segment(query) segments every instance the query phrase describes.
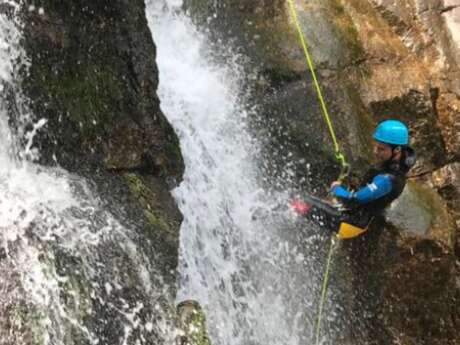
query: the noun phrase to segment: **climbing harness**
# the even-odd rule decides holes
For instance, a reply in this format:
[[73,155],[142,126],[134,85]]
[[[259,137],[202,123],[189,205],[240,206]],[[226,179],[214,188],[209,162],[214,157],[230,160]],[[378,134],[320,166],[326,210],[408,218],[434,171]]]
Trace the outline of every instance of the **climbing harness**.
[[294,0],[288,0],[289,5],[294,23],[296,27],[301,45],[303,49],[305,56],[307,66],[311,73],[316,91],[321,107],[322,113],[328,127],[331,138],[334,146],[335,154],[335,158],[340,162],[341,166],[341,171],[339,176],[338,181],[341,181],[347,177],[349,173],[349,165],[346,160],[345,155],[341,152],[333,126],[327,108],[317,77],[312,59],[308,49],[308,45],[305,36],[298,19],[297,12],[294,2]]
[[372,216],[364,227],[360,226],[354,225],[350,223],[343,221],[340,223],[339,228],[337,235],[339,239],[349,239],[357,237],[368,231],[369,228],[373,222],[375,218],[376,217]]
[[345,222],[341,222],[340,225],[339,230],[337,235],[339,239],[349,239],[354,238],[361,235],[362,234],[367,231],[370,224],[364,228],[359,227],[355,225]]

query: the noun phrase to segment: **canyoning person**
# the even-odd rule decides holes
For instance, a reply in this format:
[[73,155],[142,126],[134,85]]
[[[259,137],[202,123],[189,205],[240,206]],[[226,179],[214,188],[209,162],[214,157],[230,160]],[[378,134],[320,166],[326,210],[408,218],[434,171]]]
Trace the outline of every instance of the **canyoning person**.
[[291,205],[295,211],[309,220],[334,233],[338,233],[339,238],[345,239],[341,242],[342,251],[345,255],[343,270],[347,271],[345,279],[351,282],[351,294],[354,306],[349,310],[351,316],[345,317],[347,325],[344,329],[348,329],[353,339],[359,339],[364,344],[373,344],[378,333],[379,338],[385,338],[385,331],[378,320],[377,313],[378,305],[380,300],[381,274],[385,267],[384,259],[378,255],[383,229],[392,229],[391,225],[386,223],[384,217],[384,211],[392,202],[400,196],[406,184],[406,176],[411,167],[415,164],[415,152],[409,145],[409,135],[407,126],[403,122],[396,120],[386,120],[378,124],[373,134],[373,151],[376,162],[366,173],[357,187],[353,189],[346,188],[342,183],[337,181],[332,183],[330,192],[336,201],[331,203],[308,195],[291,201]]
[[337,181],[331,184],[331,195],[335,198],[335,202],[328,202],[309,196],[291,201],[291,206],[298,214],[302,214],[312,221],[320,222],[333,231],[337,231],[341,237],[355,237],[365,232],[371,222],[382,217],[384,211],[402,192],[406,183],[406,175],[415,162],[415,152],[409,145],[409,135],[407,126],[403,122],[396,120],[385,120],[378,125],[373,133],[374,145],[373,151],[377,164],[369,169],[356,189],[348,189],[341,183]]
[[360,225],[369,224],[373,219],[382,217],[385,209],[395,200],[400,196],[403,191],[406,184],[406,175],[415,163],[415,152],[409,145],[409,132],[407,127],[403,122],[396,120],[385,120],[378,125],[373,134],[373,153],[377,164],[369,169],[363,178],[361,183],[356,190],[348,190],[338,182],[333,182],[331,192],[333,196],[358,213],[358,219],[355,219]]

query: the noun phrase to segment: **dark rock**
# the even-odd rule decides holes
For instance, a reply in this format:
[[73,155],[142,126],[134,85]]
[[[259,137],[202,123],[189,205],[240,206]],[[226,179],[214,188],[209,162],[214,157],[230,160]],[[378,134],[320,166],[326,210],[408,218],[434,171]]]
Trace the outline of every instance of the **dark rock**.
[[55,156],[59,164],[71,170],[78,168],[82,161],[109,169],[119,170],[128,169],[141,169],[156,175],[180,177],[183,169],[177,138],[159,108],[159,102],[156,92],[158,81],[158,72],[155,65],[155,47],[146,21],[144,3],[140,1],[62,2],[50,0],[37,1],[24,11],[26,26],[26,49],[32,63],[29,74],[24,83],[26,93],[32,100],[31,106],[36,117],[48,119],[47,131],[41,133],[38,139],[43,162],[51,163]]
[[460,319],[460,288],[457,281],[458,268],[449,248],[435,241],[414,237],[401,237],[398,242],[398,254],[394,259],[393,263],[386,267],[383,274],[385,283],[383,289],[379,313],[381,317],[381,321],[391,333],[395,342],[406,344],[458,344],[458,337],[456,328]]
[[[57,269],[57,273],[69,279],[60,281],[62,307],[76,312],[76,321],[94,332],[102,343],[110,344],[119,342],[127,318],[119,310],[135,310],[140,301],[143,305],[136,316],[142,324],[168,318],[175,313],[170,303],[175,293],[176,269],[178,257],[178,242],[181,217],[169,190],[180,181],[184,168],[177,137],[161,112],[157,95],[158,71],[155,62],[155,47],[145,17],[145,6],[143,0],[89,1],[71,1],[39,0],[34,2],[26,1],[22,13],[25,26],[24,45],[31,64],[24,76],[23,91],[29,99],[34,121],[45,117],[47,124],[33,140],[41,155],[39,164],[58,165],[85,178],[89,188],[99,199],[103,212],[109,211],[121,225],[132,230],[129,234],[139,256],[146,260],[145,266],[157,270],[147,277],[137,271],[138,263],[122,245],[109,242],[100,245],[94,255],[97,264],[92,263],[96,278],[82,271],[82,257],[66,251],[56,243],[38,243],[45,253],[41,259],[48,260],[46,253],[56,260],[49,264]],[[70,322],[54,326],[59,330],[64,326],[69,344],[86,344],[88,340],[83,331]],[[146,336],[145,344],[156,344],[161,341],[156,329],[132,329],[133,335],[139,339]],[[41,241],[35,234],[40,224],[31,224],[25,235],[32,241]],[[35,332],[32,316],[24,318],[25,336]],[[143,284],[149,276],[152,280],[146,283],[152,286],[157,297],[153,298]],[[103,282],[112,282],[121,287],[107,292]],[[23,304],[19,297],[16,306],[9,307],[12,311],[21,310]],[[22,125],[19,117],[11,120],[18,128]],[[92,221],[96,227],[99,220],[96,215]],[[10,313],[5,319],[16,317]],[[0,315],[2,329],[4,324]]]
[[[41,153],[41,162],[45,164],[58,164],[87,178],[107,203],[107,207],[138,231],[142,244],[150,243],[145,249],[147,256],[163,269],[164,279],[170,283],[174,281],[177,262],[178,239],[181,217],[169,191],[182,178],[183,164],[177,137],[159,108],[159,100],[156,92],[158,85],[158,72],[155,62],[155,48],[145,16],[145,6],[143,1],[65,1],[43,0],[24,7],[25,33],[25,47],[31,60],[30,73],[26,77],[24,83],[25,92],[31,100],[31,107],[36,118],[44,118],[48,121],[45,130],[40,131],[36,139]],[[127,213],[120,213],[119,208],[127,208]],[[153,214],[158,216],[153,222]]]

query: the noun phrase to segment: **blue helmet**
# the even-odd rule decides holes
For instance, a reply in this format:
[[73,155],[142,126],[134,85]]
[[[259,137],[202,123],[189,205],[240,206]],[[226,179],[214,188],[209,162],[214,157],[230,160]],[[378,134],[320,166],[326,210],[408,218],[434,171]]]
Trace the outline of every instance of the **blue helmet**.
[[374,132],[373,137],[377,141],[392,145],[408,145],[409,141],[409,133],[407,126],[403,122],[396,120],[385,120],[378,125]]

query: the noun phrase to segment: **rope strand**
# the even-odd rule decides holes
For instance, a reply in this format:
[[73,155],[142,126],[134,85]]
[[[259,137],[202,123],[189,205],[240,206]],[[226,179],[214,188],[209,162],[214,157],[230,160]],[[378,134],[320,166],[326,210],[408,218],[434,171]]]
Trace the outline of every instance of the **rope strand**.
[[338,242],[337,238],[334,235],[331,239],[330,249],[329,252],[324,275],[322,287],[318,314],[315,333],[315,345],[319,345],[320,339],[320,334],[323,310],[325,302],[330,272],[330,269],[334,252],[335,252],[336,246]]
[[289,5],[294,23],[296,27],[301,45],[303,49],[306,61],[307,66],[310,70],[316,91],[321,107],[322,113],[329,130],[330,135],[334,146],[335,154],[336,159],[341,163],[342,169],[340,179],[344,178],[348,174],[349,166],[346,160],[345,155],[341,152],[340,148],[325,101],[319,84],[312,58],[309,52],[308,45],[303,31],[299,22],[296,8],[293,0],[288,0]]
[[[297,15],[297,11],[293,0],[288,0],[289,5],[294,23],[298,33],[300,43],[303,49],[307,66],[310,70],[318,98],[321,106],[321,110],[329,131],[333,144],[335,152],[335,158],[341,163],[341,171],[338,180],[341,181],[348,176],[349,170],[349,165],[346,160],[345,156],[342,152],[339,145],[326,104],[318,80],[312,58],[309,52],[308,45]],[[319,307],[315,332],[315,344],[319,345],[320,341],[320,334],[323,315],[323,311],[326,298],[331,265],[333,256],[338,240],[336,237],[332,237],[323,280]]]

